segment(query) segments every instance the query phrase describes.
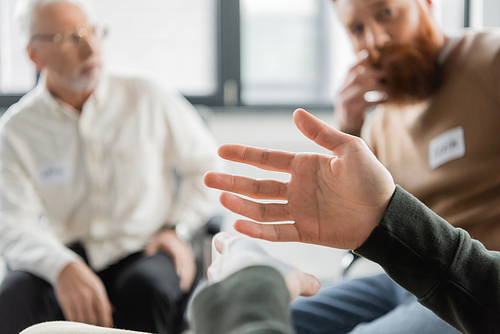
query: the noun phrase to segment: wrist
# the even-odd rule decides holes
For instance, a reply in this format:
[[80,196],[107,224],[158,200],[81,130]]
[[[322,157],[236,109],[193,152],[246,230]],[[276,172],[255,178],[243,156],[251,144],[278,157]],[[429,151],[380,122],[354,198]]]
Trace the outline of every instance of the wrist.
[[175,258],[184,255],[177,250],[182,249],[184,253],[186,251],[186,247],[191,251],[191,245],[189,241],[186,241],[179,237],[176,231],[175,227],[163,229],[159,232],[161,240],[163,240],[161,248]]
[[167,222],[160,228],[159,233],[161,233],[164,231],[170,231],[174,233],[179,239],[188,244],[189,244],[191,240],[191,236],[187,228],[181,222],[175,223]]
[[175,227],[175,232],[178,238],[187,244],[190,244],[191,240],[191,236],[189,232],[189,231],[184,224],[180,223],[177,223]]

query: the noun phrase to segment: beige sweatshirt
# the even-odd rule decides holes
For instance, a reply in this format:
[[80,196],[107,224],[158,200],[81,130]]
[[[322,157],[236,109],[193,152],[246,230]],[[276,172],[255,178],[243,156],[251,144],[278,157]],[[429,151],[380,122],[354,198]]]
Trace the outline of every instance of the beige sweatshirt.
[[443,64],[443,83],[437,94],[426,102],[403,108],[381,106],[374,112],[369,131],[368,141],[375,154],[393,175],[395,182],[414,195],[451,224],[465,229],[476,239],[480,240],[489,249],[500,250],[500,32],[466,33],[455,45],[453,50]]

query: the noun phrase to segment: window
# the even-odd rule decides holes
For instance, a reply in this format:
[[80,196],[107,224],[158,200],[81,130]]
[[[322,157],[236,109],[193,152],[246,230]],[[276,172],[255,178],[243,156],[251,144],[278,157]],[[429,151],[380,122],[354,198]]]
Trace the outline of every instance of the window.
[[[322,105],[331,104],[350,66],[355,60],[348,37],[338,19],[333,1],[328,0],[241,0],[241,67],[242,103],[246,105],[295,105],[299,104]],[[436,18],[447,33],[457,35],[464,26],[464,5],[456,0],[434,1]]]
[[[105,42],[103,58],[106,66],[111,70],[132,69],[152,74],[159,80],[177,87],[191,102],[216,106],[231,105],[254,106],[330,106],[354,58],[347,36],[337,16],[332,0],[186,0],[170,1],[148,0],[91,0],[97,17],[110,24],[110,34]],[[32,88],[35,83],[36,73],[19,42],[11,17],[17,0],[0,0],[0,107],[8,105],[18,96]],[[477,26],[488,26],[498,24],[499,0],[434,0],[436,17],[448,34],[459,34],[466,21],[469,5],[473,10],[471,20]]]
[[[175,86],[185,95],[197,97],[213,97],[219,95],[218,22],[218,0],[185,0],[179,1],[137,0],[89,0],[96,18],[103,21],[109,25],[109,34],[103,45],[103,60],[106,67],[111,71],[124,69],[141,72],[154,76],[158,81]],[[0,0],[0,95],[4,95],[0,102],[0,106],[11,104],[16,95],[25,93],[36,84],[36,70],[29,60],[23,47],[19,43],[18,32],[13,17],[16,0]],[[4,98],[9,95],[9,99]]]
[[327,28],[328,18],[325,10],[328,4],[322,0],[241,0],[241,73],[242,103],[247,104],[295,104],[299,103],[314,104],[320,102],[328,104],[330,97],[330,85],[328,45],[329,32]]
[[500,2],[497,0],[470,0],[470,27],[477,29],[493,27],[500,27]]
[[134,0],[92,0],[94,9],[98,18],[108,22],[110,28],[110,32],[104,46],[104,62],[106,67],[111,70],[122,69],[136,69],[153,75],[168,84],[173,84],[186,95],[201,96],[213,95],[217,90],[217,5],[216,0],[184,0],[180,1]]
[[19,38],[14,24],[12,20],[16,0],[0,0],[0,95],[15,95],[23,93],[29,90],[35,85],[36,77],[36,69],[29,59]]

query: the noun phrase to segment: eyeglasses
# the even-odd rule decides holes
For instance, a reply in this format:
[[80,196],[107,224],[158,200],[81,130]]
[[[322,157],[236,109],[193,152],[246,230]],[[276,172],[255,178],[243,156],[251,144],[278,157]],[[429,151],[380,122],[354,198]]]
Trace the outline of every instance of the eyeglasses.
[[62,50],[65,51],[78,46],[82,39],[90,37],[95,37],[101,40],[107,35],[108,31],[107,26],[101,25],[97,25],[84,28],[75,29],[62,32],[54,34],[40,34],[34,35],[30,38],[30,42],[39,41],[46,41],[53,42],[59,44]]

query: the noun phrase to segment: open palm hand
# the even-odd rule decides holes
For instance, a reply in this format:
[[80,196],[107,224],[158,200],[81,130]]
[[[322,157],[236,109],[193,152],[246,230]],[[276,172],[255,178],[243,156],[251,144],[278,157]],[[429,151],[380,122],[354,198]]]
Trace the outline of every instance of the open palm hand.
[[[390,174],[378,161],[361,139],[338,132],[300,108],[294,115],[295,123],[301,132],[319,145],[332,151],[336,156],[316,154],[283,152],[238,145],[222,145],[218,152],[222,158],[255,166],[263,169],[288,173],[292,175],[288,182],[281,182],[273,180],[256,180],[244,177],[210,172],[204,177],[207,186],[227,191],[221,197],[221,203],[230,210],[256,221],[270,223],[264,224],[242,220],[235,222],[235,229],[249,236],[274,241],[297,241],[347,249],[357,248],[363,243],[380,220],[395,189],[394,183]],[[241,198],[228,192],[240,194],[256,199],[277,200],[287,200],[286,204],[276,203],[259,203]],[[274,224],[283,221],[293,221],[293,224]]]

